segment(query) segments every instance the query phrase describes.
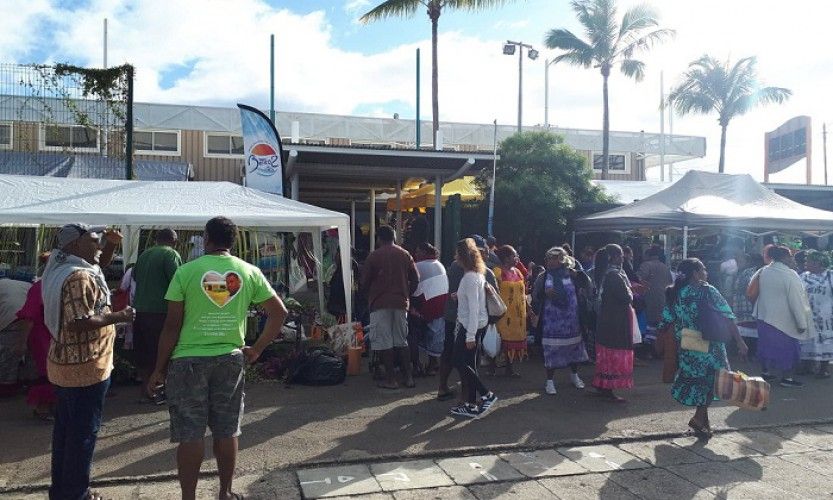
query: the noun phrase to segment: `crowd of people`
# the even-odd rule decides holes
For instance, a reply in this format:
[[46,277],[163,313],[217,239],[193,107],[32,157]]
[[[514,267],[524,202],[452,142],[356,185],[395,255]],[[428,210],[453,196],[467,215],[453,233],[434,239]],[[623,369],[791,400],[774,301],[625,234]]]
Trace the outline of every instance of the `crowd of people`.
[[[831,377],[828,366],[833,354],[833,275],[826,254],[811,250],[794,255],[786,246],[768,245],[761,255],[738,252],[731,266],[723,266],[711,286],[706,265],[697,258],[683,259],[672,270],[661,247],[653,244],[637,257],[629,247],[610,243],[597,250],[584,250],[576,260],[568,243],[547,250],[541,267],[532,262],[523,267],[515,248],[473,235],[457,243],[454,261],[444,270],[432,245],[421,242],[413,256],[395,244],[395,234],[390,227],[380,228],[380,249],[371,254],[371,265],[363,268],[362,285],[383,294],[371,293],[370,314],[378,318],[385,294],[396,294],[397,322],[370,321],[370,348],[385,361],[385,380],[378,385],[387,389],[398,389],[397,366],[387,351],[391,334],[408,355],[400,364],[404,387],[414,387],[413,374],[439,375],[438,400],[456,397],[447,380],[453,366],[459,373],[463,388],[450,412],[456,416],[481,419],[498,399],[480,377],[479,368],[494,376],[502,366],[504,376],[518,377],[517,364],[529,359],[531,350],[537,348],[544,365],[543,393],[556,396],[555,372],[568,369],[570,382],[577,390],[586,388],[579,369],[583,365],[594,365],[591,385],[599,396],[614,402],[625,402],[620,391],[633,388],[634,357],[650,359],[661,354],[662,336],[675,345],[671,375],[672,395],[680,404],[697,408],[688,425],[699,435],[711,434],[707,410],[714,398],[715,373],[730,369],[727,352],[733,350],[745,358],[752,343],[763,378],[790,389],[804,385],[794,375],[813,372],[819,378]],[[722,341],[706,340],[698,329],[706,314],[715,315],[725,324],[730,336]],[[481,362],[483,338],[488,328],[495,328],[500,338],[500,354]],[[487,303],[490,286],[500,295],[507,309],[501,317],[489,317]],[[390,285],[391,267],[396,268],[396,286],[379,292],[379,288]],[[428,358],[425,366],[418,360],[422,351]],[[396,263],[383,255],[395,253]]]
[[[653,346],[672,346],[670,374],[671,394],[676,402],[696,409],[688,425],[698,436],[711,436],[708,410],[715,398],[714,383],[717,371],[730,368],[728,354],[733,349],[746,358],[752,337],[762,377],[790,389],[801,387],[800,373],[830,378],[829,363],[833,355],[833,273],[825,253],[810,250],[794,254],[786,246],[768,245],[760,256],[738,252],[721,270],[712,287],[705,264],[696,258],[683,259],[671,270],[661,247],[653,246],[637,257],[629,247],[611,243],[575,258],[569,244],[549,248],[540,264],[523,265],[515,248],[475,234],[456,243],[454,261],[444,267],[434,246],[422,240],[411,252],[397,245],[395,231],[387,225],[377,229],[377,247],[364,261],[359,282],[369,313],[368,341],[382,371],[377,385],[384,390],[415,387],[418,376],[437,376],[437,400],[456,400],[449,413],[458,418],[484,418],[499,400],[480,372],[519,378],[518,365],[540,353],[544,394],[556,395],[555,373],[569,369],[569,381],[578,391],[586,388],[579,369],[592,364],[594,393],[609,402],[624,403],[623,391],[634,387],[634,357],[654,354]],[[205,224],[204,255],[184,264],[174,248],[178,236],[171,228],[156,232],[156,245],[145,250],[112,296],[102,272],[123,238],[116,230],[76,223],[60,228],[55,250],[42,256],[43,276],[33,284],[0,279],[0,389],[9,391],[6,357],[19,357],[19,344],[26,343],[37,374],[26,399],[38,418],[53,419],[51,498],[98,498],[89,488],[92,459],[111,376],[117,327],[133,326],[130,336],[142,376],[141,399],[169,406],[171,442],[177,443],[177,465],[183,498],[194,498],[203,455],[205,431],[210,427],[219,471],[220,498],[236,498],[232,486],[243,407],[244,371],[278,335],[288,311],[259,269],[231,255],[238,229],[231,220],[219,216]],[[246,318],[252,303],[264,310],[268,320],[254,345],[244,343]],[[702,323],[707,317],[725,324],[729,336],[719,340],[705,338]],[[487,336],[497,335],[499,347],[485,357]],[[460,390],[448,382],[454,369],[460,377]]]

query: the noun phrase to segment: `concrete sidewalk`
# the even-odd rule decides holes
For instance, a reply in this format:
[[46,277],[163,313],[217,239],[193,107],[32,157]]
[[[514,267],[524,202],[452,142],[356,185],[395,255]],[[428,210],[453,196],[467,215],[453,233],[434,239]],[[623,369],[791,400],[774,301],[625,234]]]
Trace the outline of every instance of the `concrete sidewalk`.
[[[656,440],[626,440],[618,443],[414,460],[360,463],[242,475],[235,480],[235,490],[247,498],[268,499],[332,498],[416,500],[431,499],[591,499],[668,499],[753,498],[758,499],[819,498],[833,493],[833,426],[793,426],[773,430],[735,431],[720,433],[707,442],[685,437]],[[131,483],[97,489],[108,499],[143,499],[178,498],[179,490],[176,481]],[[198,498],[216,498],[216,477],[202,479]],[[14,496],[28,500],[43,498],[42,493]]]
[[[438,402],[434,396],[436,379],[417,379],[417,388],[393,392],[377,389],[367,374],[349,378],[344,385],[329,387],[286,387],[278,383],[261,383],[248,386],[237,473],[257,485],[261,478],[280,478],[285,470],[333,464],[448,458],[489,453],[573,446],[647,438],[658,439],[682,434],[694,410],[681,406],[671,399],[669,386],[660,383],[660,362],[636,368],[636,388],[623,394],[630,400],[627,404],[612,404],[569,386],[566,370],[558,375],[558,395],[543,394],[544,371],[539,359],[520,364],[521,379],[485,378],[501,399],[491,413],[483,420],[463,421],[449,416],[450,402]],[[105,418],[96,451],[92,478],[102,484],[161,481],[175,479],[174,447],[168,442],[169,422],[166,408],[136,404],[137,387],[117,387],[118,395],[106,401]],[[32,419],[22,397],[0,401],[0,426],[3,430],[3,445],[0,449],[0,493],[48,486],[51,426]],[[827,397],[833,381],[809,379],[803,390],[773,387],[771,407],[765,412],[745,411],[719,403],[710,412],[713,428],[728,430],[829,420],[833,415],[833,398]],[[209,474],[215,467],[208,448],[203,470]],[[582,367],[582,376],[589,382],[593,367]],[[755,366],[740,364],[734,367],[755,374]]]

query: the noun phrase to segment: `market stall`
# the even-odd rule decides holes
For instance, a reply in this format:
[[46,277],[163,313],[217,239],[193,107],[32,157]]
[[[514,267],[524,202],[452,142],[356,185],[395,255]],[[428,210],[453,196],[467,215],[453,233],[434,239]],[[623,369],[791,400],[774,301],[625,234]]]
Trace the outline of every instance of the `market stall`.
[[[58,226],[72,222],[121,226],[124,234],[124,263],[134,262],[138,255],[140,230],[163,227],[182,229],[201,229],[210,218],[219,215],[229,217],[241,228],[258,231],[312,233],[315,258],[319,276],[323,276],[322,262],[323,247],[320,235],[323,230],[338,229],[339,246],[343,249],[350,249],[349,216],[227,182],[135,181],[0,175],[0,188],[4,194],[0,202],[0,224],[20,226]],[[351,312],[352,280],[349,250],[340,252],[347,310]],[[319,307],[324,310],[323,286],[318,286]]]
[[653,195],[625,206],[581,218],[576,221],[576,232],[599,232],[653,229],[660,230],[674,229],[683,231],[683,257],[687,256],[689,231],[704,228],[720,228],[726,230],[765,231],[801,231],[816,235],[823,235],[833,231],[833,212],[812,208],[785,198],[762,186],[749,175],[735,175],[696,171],[690,171],[673,185]]

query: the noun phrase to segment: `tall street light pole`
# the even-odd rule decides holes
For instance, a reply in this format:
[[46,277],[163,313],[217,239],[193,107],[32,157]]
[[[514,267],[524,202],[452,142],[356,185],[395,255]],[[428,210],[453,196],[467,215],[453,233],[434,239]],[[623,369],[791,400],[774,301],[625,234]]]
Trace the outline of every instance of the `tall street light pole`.
[[506,55],[514,55],[517,47],[519,59],[519,72],[518,95],[518,122],[517,129],[518,133],[522,132],[522,92],[523,50],[525,47],[527,50],[527,55],[532,61],[538,58],[538,51],[534,49],[531,45],[508,40],[503,47],[503,53]]
[[549,128],[549,67],[556,62],[554,59],[545,59],[545,100],[544,109],[545,113],[544,120],[544,124],[545,128]]

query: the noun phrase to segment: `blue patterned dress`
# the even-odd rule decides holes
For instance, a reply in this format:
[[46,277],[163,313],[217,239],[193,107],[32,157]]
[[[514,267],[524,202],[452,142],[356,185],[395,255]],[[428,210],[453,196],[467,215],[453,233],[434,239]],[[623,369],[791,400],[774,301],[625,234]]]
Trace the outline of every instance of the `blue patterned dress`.
[[667,304],[663,311],[660,329],[673,325],[678,346],[678,368],[672,388],[672,395],[675,400],[686,406],[707,406],[713,398],[714,379],[717,369],[730,369],[727,357],[725,343],[711,341],[708,352],[689,351],[679,348],[682,330],[686,328],[697,330],[698,302],[704,293],[713,307],[727,318],[734,321],[735,317],[729,305],[718,291],[710,285],[687,285],[679,291],[679,298],[676,302]]

